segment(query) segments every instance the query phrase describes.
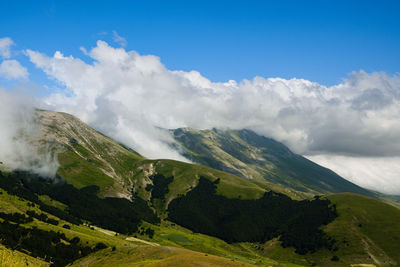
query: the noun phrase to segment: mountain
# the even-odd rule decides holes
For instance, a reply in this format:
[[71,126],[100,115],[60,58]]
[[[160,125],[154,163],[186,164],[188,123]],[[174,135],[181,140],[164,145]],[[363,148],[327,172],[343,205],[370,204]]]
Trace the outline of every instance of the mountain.
[[[0,173],[0,242],[3,246],[0,250],[14,266],[18,266],[18,262],[25,261],[32,265],[75,266],[130,266],[134,264],[145,266],[196,266],[200,265],[213,266],[349,266],[353,264],[372,264],[380,266],[395,266],[400,264],[400,210],[380,201],[354,193],[324,194],[303,184],[316,182],[312,179],[299,182],[299,188],[289,187],[297,178],[293,176],[286,182],[283,175],[276,175],[282,182],[264,180],[264,176],[240,176],[198,164],[192,164],[169,160],[150,160],[96,131],[70,114],[47,111],[37,111],[42,133],[42,145],[50,145],[58,151],[59,168],[56,178],[50,180],[29,172],[17,171]],[[281,144],[268,139],[275,147],[267,146],[263,138],[258,142],[251,131],[241,131],[240,140],[228,144],[232,147],[243,146],[245,142],[259,149],[246,156],[263,163],[264,157],[275,165],[283,161],[290,167],[290,162],[304,163]],[[262,166],[248,162],[242,156],[243,170],[256,170],[261,173]],[[208,158],[208,153],[199,150],[196,156]],[[286,173],[298,172],[302,168],[295,166]],[[215,147],[221,146],[217,137]],[[250,150],[241,150],[244,155]],[[285,156],[292,160],[284,161]]]
[[104,197],[122,197],[130,200],[134,194],[146,200],[150,200],[150,192],[146,190],[146,186],[153,183],[149,177],[160,172],[167,177],[173,175],[177,178],[169,186],[171,190],[166,196],[167,201],[186,192],[197,183],[200,176],[210,177],[212,179],[222,178],[218,188],[219,192],[229,197],[258,198],[266,191],[272,189],[295,197],[298,192],[274,184],[261,186],[238,178],[237,176],[201,165],[196,165],[170,160],[150,160],[143,157],[131,149],[127,148],[93,129],[75,117],[70,114],[47,111],[39,111],[43,141],[46,143],[50,143],[57,147],[60,166],[58,175],[74,186],[80,188],[91,185],[97,185],[100,189],[99,194]]
[[46,143],[52,144],[58,150],[58,160],[60,164],[58,174],[75,187],[80,188],[90,185],[96,185],[100,187],[100,195],[105,196],[112,196],[130,198],[131,194],[130,190],[132,186],[129,178],[131,175],[131,167],[133,163],[145,159],[132,150],[128,150],[109,138],[96,131],[75,117],[69,114],[41,110],[37,113],[41,124],[41,132],[42,140]]
[[172,131],[174,138],[179,144],[183,155],[193,162],[231,173],[249,180],[260,183],[266,182],[278,185],[311,195],[332,193],[351,192],[368,196],[375,196],[375,193],[358,186],[341,177],[332,171],[313,162],[300,155],[294,153],[287,147],[283,144],[272,139],[261,136],[250,130],[220,130],[216,129],[208,130],[195,130],[188,128],[181,128]]

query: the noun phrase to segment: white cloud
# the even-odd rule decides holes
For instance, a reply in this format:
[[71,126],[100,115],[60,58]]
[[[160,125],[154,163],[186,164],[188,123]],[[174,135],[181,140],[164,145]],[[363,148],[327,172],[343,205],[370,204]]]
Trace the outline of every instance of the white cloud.
[[0,159],[1,165],[11,169],[28,170],[46,177],[54,177],[58,168],[58,164],[57,157],[52,147],[48,146],[39,145],[40,129],[35,112],[34,105],[32,98],[21,94],[12,93],[0,88],[0,153]]
[[43,70],[49,77],[58,81],[65,87],[65,92],[50,95],[44,100],[49,107],[74,114],[106,134],[134,148],[147,157],[183,159],[167,145],[172,139],[156,127],[167,128],[190,127],[201,129],[214,127],[239,129],[250,128],[261,134],[274,138],[285,143],[296,152],[304,154],[326,154],[330,153],[376,157],[400,156],[400,121],[398,117],[400,113],[400,75],[390,76],[384,73],[375,73],[355,72],[336,86],[328,87],[302,79],[289,79],[256,77],[252,80],[230,81],[223,83],[212,82],[197,72],[172,71],[165,68],[158,57],[150,55],[143,56],[133,51],[127,51],[122,48],[114,48],[99,40],[96,47],[86,52],[94,61],[91,65],[79,59],[56,52],[53,57],[28,49],[27,54],[35,65]]
[[399,173],[400,175],[400,157],[355,157],[339,155],[317,155],[313,156],[307,156],[307,158],[317,163],[334,171],[343,177],[345,177],[354,183],[366,188],[383,192],[389,194],[399,194],[400,182]]
[[24,79],[28,78],[28,72],[26,68],[21,65],[18,61],[14,60],[4,60],[4,61],[0,63],[0,77],[3,77],[9,79]]
[[13,44],[14,46],[14,43],[11,38],[7,37],[3,38],[0,38],[0,57],[7,58],[11,57],[11,49],[10,49]]
[[127,45],[127,40],[123,37],[118,34],[115,30],[112,31],[113,35],[113,41],[117,43],[123,47],[126,47]]

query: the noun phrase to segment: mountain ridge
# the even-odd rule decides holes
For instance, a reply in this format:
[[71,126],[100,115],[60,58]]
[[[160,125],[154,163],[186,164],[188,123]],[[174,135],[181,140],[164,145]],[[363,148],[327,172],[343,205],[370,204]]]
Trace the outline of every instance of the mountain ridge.
[[247,129],[239,130],[220,130],[216,129],[208,130],[196,130],[189,128],[182,128],[171,130],[175,139],[182,148],[184,156],[193,161],[210,167],[229,172],[244,178],[261,182],[265,181],[283,186],[312,195],[331,193],[348,192],[358,193],[364,195],[376,197],[375,193],[369,190],[363,188],[341,177],[336,173],[309,160],[300,155],[294,153],[287,147],[281,143],[269,138],[259,135],[252,131]]

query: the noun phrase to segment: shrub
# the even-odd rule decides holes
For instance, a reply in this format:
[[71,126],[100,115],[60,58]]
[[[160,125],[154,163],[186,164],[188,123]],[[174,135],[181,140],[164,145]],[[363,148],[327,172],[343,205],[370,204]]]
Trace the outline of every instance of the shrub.
[[331,261],[339,261],[339,257],[335,255],[331,258]]

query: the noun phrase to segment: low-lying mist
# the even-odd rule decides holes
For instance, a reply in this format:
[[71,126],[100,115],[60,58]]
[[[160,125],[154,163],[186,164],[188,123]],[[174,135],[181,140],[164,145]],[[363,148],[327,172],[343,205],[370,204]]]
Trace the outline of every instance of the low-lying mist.
[[32,172],[48,178],[54,177],[59,166],[57,159],[57,150],[51,144],[40,141],[40,126],[32,98],[27,96],[26,94],[10,92],[0,88],[0,97],[1,101],[0,110],[0,156],[1,168],[7,170],[24,170]]

